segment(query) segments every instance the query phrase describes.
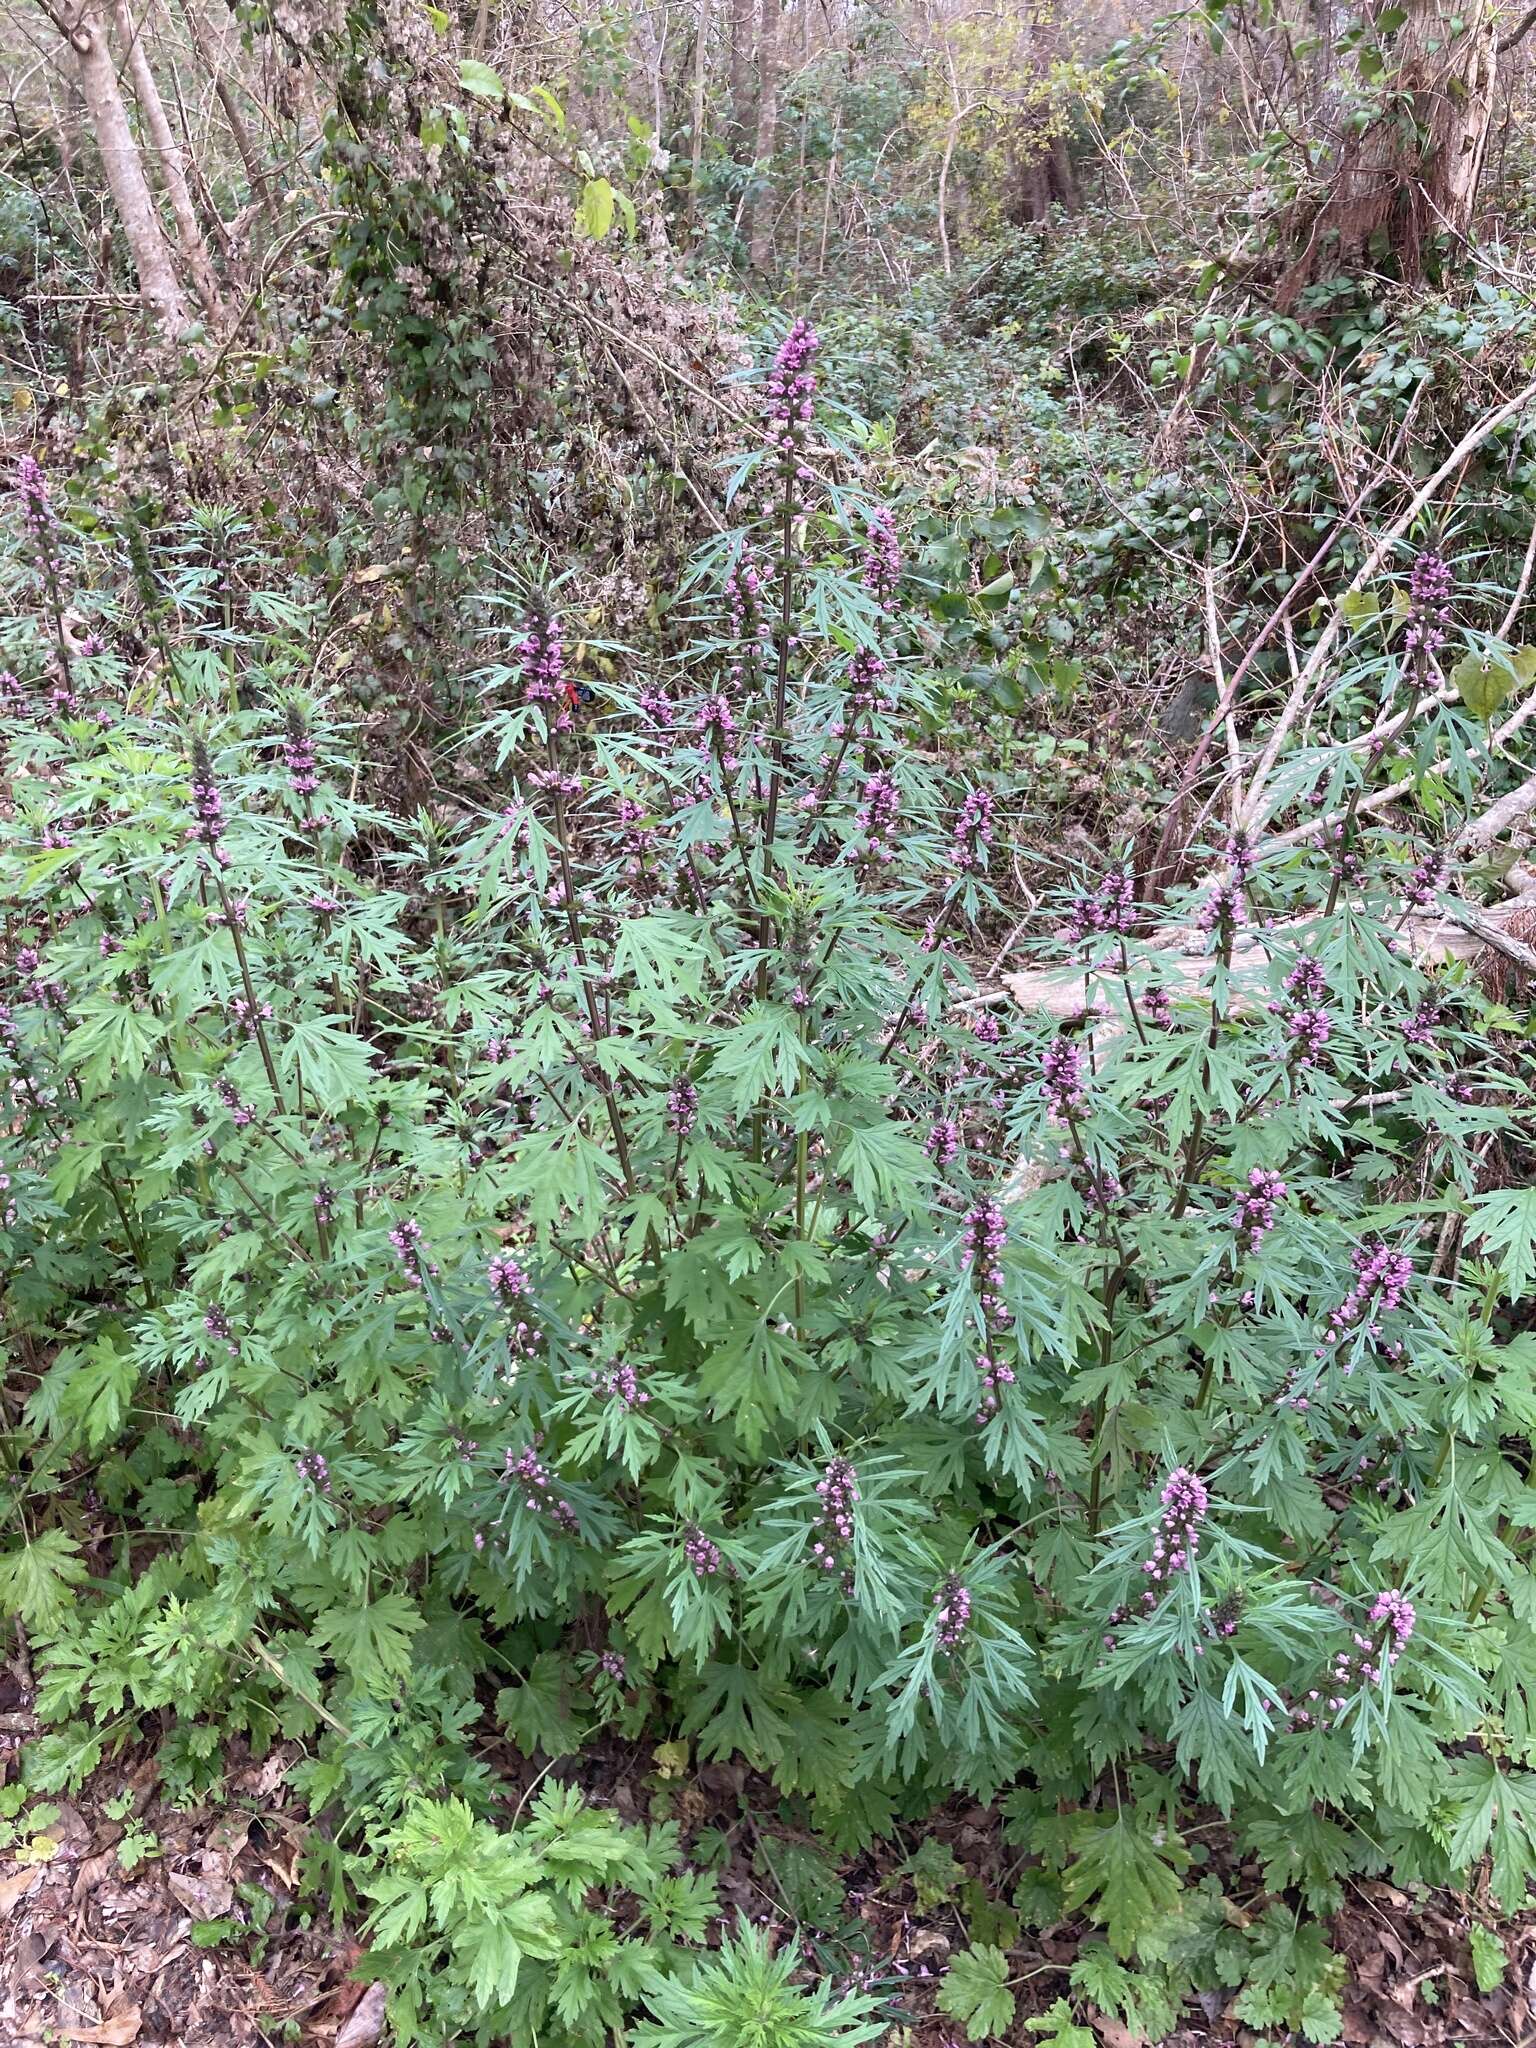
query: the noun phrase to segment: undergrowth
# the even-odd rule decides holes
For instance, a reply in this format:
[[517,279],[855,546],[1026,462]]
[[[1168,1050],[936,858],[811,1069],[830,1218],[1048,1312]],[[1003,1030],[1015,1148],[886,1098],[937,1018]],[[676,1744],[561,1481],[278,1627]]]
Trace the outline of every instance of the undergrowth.
[[[362,1921],[400,2040],[858,2043],[902,2022],[901,1989],[867,1968],[839,1980],[734,1924],[675,1823],[629,1824],[565,1781],[601,1741],[665,1743],[696,1762],[742,1758],[835,1858],[869,1849],[962,1791],[999,1806],[1020,1861],[1012,1896],[976,1912],[939,2004],[972,2039],[1013,2026],[1018,1933],[1074,1915],[1097,1930],[1033,2033],[1070,2048],[1088,2005],[1160,2037],[1192,1991],[1236,1985],[1250,2026],[1335,2038],[1340,1967],[1317,1924],[1353,1873],[1457,1886],[1486,1858],[1493,1901],[1518,1908],[1536,1861],[1529,1465],[1536,1359],[1520,1310],[1536,1278],[1536,1200],[1524,1185],[1518,1018],[1415,942],[1447,883],[1439,853],[1361,804],[1403,756],[1351,746],[1356,713],[1416,692],[1455,627],[1451,570],[1428,550],[1357,617],[1338,729],[1287,755],[1253,831],[1211,830],[1197,882],[1156,906],[1118,858],[1049,905],[1038,946],[1072,993],[1046,1018],[977,995],[974,935],[1006,917],[1025,787],[954,732],[942,629],[990,630],[973,588],[937,610],[924,535],[838,479],[858,464],[816,405],[817,337],[798,322],[761,383],[762,436],[734,471],[731,528],[694,559],[665,646],[589,643],[536,563],[484,595],[485,655],[430,806],[398,816],[369,785],[348,704],[315,690],[307,601],[274,589],[233,622],[174,601],[175,539],[125,531],[24,464],[10,519],[0,1044],[6,1409],[0,1601],[27,1633],[46,1731],[23,1761],[32,1793],[70,1789],[159,1713],[163,1769],[189,1799],[214,1786],[223,1741],[302,1743],[311,1885]],[[1424,824],[1471,801],[1487,704],[1469,682],[1416,729]],[[1197,1839],[1213,1817],[1264,1870],[1274,1906],[1235,1925]],[[524,1754],[575,1761],[512,1809],[483,1751],[492,1728]],[[1510,652],[1471,635],[1475,674],[1515,672]]]

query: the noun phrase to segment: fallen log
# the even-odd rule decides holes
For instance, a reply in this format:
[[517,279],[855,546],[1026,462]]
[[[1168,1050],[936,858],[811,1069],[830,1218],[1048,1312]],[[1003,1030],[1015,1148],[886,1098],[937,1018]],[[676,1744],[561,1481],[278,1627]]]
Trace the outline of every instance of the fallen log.
[[[1424,965],[1496,954],[1526,973],[1536,975],[1536,950],[1529,942],[1536,934],[1536,874],[1531,874],[1520,895],[1493,906],[1472,905],[1457,897],[1444,900],[1437,908],[1407,917],[1400,938],[1417,962]],[[1024,1010],[1063,1019],[1080,1015],[1091,992],[1083,967],[1061,966],[1001,974],[998,987],[974,999],[979,1005],[1012,1001]],[[1199,992],[1209,965],[1210,936],[1192,924],[1163,931],[1154,945],[1138,948],[1138,960],[1153,963],[1156,977],[1172,997]],[[1304,930],[1311,920],[1294,919],[1239,934],[1234,945],[1231,976],[1234,1003],[1240,1009],[1255,986],[1265,983],[1274,940]],[[1092,979],[1100,985],[1118,977],[1102,969]],[[1119,1020],[1105,1019],[1110,1030],[1119,1030]]]

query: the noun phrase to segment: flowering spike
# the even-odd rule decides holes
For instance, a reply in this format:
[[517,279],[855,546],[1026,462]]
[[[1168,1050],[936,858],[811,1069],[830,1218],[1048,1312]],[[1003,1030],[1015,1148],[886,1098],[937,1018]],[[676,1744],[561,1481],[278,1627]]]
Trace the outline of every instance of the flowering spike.
[[1288,1196],[1289,1188],[1277,1172],[1255,1166],[1249,1173],[1247,1186],[1239,1192],[1233,1215],[1233,1228],[1240,1249],[1247,1252],[1257,1251],[1265,1237],[1274,1227],[1278,1205]]
[[521,666],[525,702],[544,705],[550,724],[561,731],[569,728],[571,711],[578,702],[578,694],[567,673],[562,632],[558,619],[546,611],[534,610],[527,619],[522,639],[516,651]]
[[414,1289],[422,1289],[426,1277],[436,1277],[439,1269],[425,1256],[422,1245],[422,1229],[418,1220],[408,1217],[402,1219],[388,1231],[388,1236],[400,1262],[408,1285]]
[[208,749],[200,738],[192,746],[192,786],[194,822],[188,837],[205,846],[219,868],[229,866],[229,856],[222,843],[224,820],[222,799],[218,789]]
[[31,537],[45,545],[56,523],[45,476],[40,465],[30,454],[23,454],[16,465],[15,485],[21,508],[24,527]]
[[1448,562],[1435,549],[1427,549],[1416,557],[1409,574],[1410,615],[1404,638],[1405,649],[1413,656],[1427,658],[1436,654],[1446,642],[1445,628],[1450,622],[1450,602],[1454,589],[1454,575]]
[[985,790],[973,789],[965,797],[953,829],[951,840],[951,863],[959,874],[984,873],[990,864],[990,842],[995,806],[993,797]]
[[941,1650],[952,1655],[960,1648],[969,1630],[972,1616],[972,1595],[957,1574],[950,1573],[934,1597],[934,1625],[936,1642]]
[[1086,1062],[1083,1048],[1072,1038],[1059,1035],[1046,1046],[1041,1061],[1042,1084],[1050,1116],[1056,1121],[1063,1122],[1082,1110],[1086,1102],[1085,1075]]
[[890,609],[898,589],[902,572],[902,556],[892,516],[888,509],[878,508],[871,514],[866,531],[867,544],[861,565],[863,580],[872,597],[884,609]]
[[698,1089],[690,1077],[684,1075],[677,1078],[668,1093],[666,1104],[666,1127],[680,1138],[685,1138],[691,1133],[696,1123],[699,1105]]

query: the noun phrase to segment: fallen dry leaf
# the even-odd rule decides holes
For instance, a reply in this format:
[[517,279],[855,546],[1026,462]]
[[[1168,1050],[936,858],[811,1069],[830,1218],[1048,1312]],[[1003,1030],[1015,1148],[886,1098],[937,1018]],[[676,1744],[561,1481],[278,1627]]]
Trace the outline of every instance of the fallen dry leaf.
[[336,2036],[333,2048],[372,2048],[378,2040],[383,2025],[388,1992],[384,1984],[375,1982],[368,1987],[359,2003]]
[[1091,2022],[1104,2048],[1145,2048],[1146,2034],[1132,2030],[1118,2021],[1099,2012],[1094,2008],[1089,2008]]
[[206,1876],[189,1872],[169,1872],[165,1883],[173,1897],[197,1920],[214,1920],[227,1915],[233,1903],[233,1888],[228,1879],[217,1875]]
[[261,1799],[268,1799],[283,1781],[292,1763],[292,1758],[279,1749],[271,1753],[263,1762],[250,1782],[249,1789],[253,1797]]
[[907,1952],[910,1957],[919,1959],[936,1954],[947,1954],[951,1945],[948,1936],[938,1930],[929,1928],[917,1931],[910,1939]]
[[6,1914],[39,1883],[43,1873],[43,1866],[34,1864],[21,1869],[8,1877],[0,1878],[0,1917]]
[[227,1871],[245,1847],[255,1817],[248,1813],[221,1816],[210,1832],[203,1858],[204,1872]]
[[81,2027],[66,2027],[62,2030],[64,2039],[73,2043],[96,2044],[96,2048],[126,2048],[138,2038],[141,2025],[141,2008],[137,2005],[126,2008],[122,2012],[93,2026]]
[[299,1864],[302,1853],[302,1846],[290,1846],[286,1863],[282,1859],[275,1845],[258,1851],[262,1863],[287,1891],[293,1892],[297,1890]]

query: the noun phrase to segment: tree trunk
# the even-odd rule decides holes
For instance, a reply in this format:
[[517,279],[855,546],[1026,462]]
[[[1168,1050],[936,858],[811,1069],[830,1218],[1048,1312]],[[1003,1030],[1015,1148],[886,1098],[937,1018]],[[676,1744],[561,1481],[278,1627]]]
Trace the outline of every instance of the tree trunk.
[[193,0],[179,0],[195,56],[212,81],[232,138],[245,170],[252,199],[260,207],[270,226],[275,224],[271,202],[259,153],[233,93],[217,60],[209,50],[196,16]]
[[157,320],[173,333],[189,324],[186,306],[128,118],[106,34],[103,0],[77,0],[71,12],[54,16],[75,55],[77,73],[109,188],[130,249],[143,301]]
[[755,127],[752,110],[750,65],[756,17],[754,0],[730,0],[729,61],[730,124],[733,153],[737,161],[745,161],[750,149],[750,139]]
[[1290,304],[1304,285],[1325,271],[1389,263],[1403,281],[1416,284],[1424,278],[1429,245],[1438,233],[1464,237],[1471,228],[1494,109],[1497,57],[1492,9],[1484,0],[1476,0],[1458,28],[1445,0],[1409,0],[1409,10],[1390,47],[1391,72],[1382,113],[1363,130],[1335,141],[1333,183],[1306,225],[1305,237],[1278,289],[1279,303]]
[[701,164],[705,103],[706,65],[709,19],[709,0],[698,0],[695,38],[690,127],[690,171],[687,205],[687,223],[691,231],[696,224]]
[[[758,99],[754,162],[763,176],[767,177],[777,140],[781,17],[780,0],[760,0],[760,23],[758,45]],[[759,198],[749,211],[748,247],[750,267],[761,274],[772,266],[774,220],[771,190]]]
[[1075,212],[1079,204],[1077,181],[1066,137],[1058,132],[1053,136],[1050,148],[1050,185],[1052,200],[1068,212]]
[[126,64],[160,168],[161,178],[175,220],[182,253],[198,299],[210,321],[218,319],[220,311],[219,295],[184,170],[181,149],[175,140],[141,36],[131,17],[125,0],[113,0],[113,18],[126,52]]

